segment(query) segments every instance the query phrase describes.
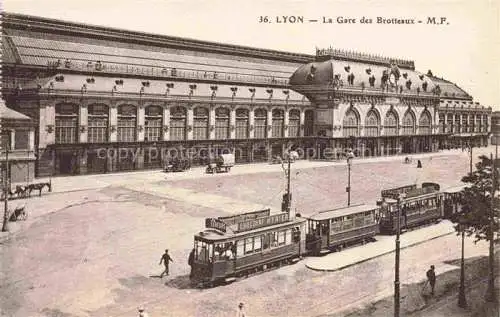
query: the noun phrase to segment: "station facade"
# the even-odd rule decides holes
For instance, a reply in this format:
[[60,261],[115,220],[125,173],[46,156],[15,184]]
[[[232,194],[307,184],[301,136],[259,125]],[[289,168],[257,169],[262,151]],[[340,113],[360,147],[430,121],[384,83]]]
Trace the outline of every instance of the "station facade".
[[3,13],[2,95],[7,106],[32,118],[36,125],[35,138],[36,176],[100,173],[162,167],[167,159],[175,155],[189,155],[194,164],[204,164],[217,153],[233,152],[238,163],[266,161],[290,148],[309,151],[310,158],[340,158],[342,152],[348,148],[354,149],[357,155],[378,155],[426,152],[473,143],[479,147],[487,144],[492,109],[473,103],[472,98],[457,86],[445,80],[415,72],[413,62],[329,49],[318,51],[316,55],[300,54],[126,31],[16,14]]

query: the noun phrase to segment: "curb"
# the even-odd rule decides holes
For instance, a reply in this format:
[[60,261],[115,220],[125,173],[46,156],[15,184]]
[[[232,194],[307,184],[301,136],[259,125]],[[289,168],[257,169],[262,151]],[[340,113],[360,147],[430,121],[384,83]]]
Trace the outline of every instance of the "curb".
[[[395,252],[395,250],[390,250],[392,251],[385,252],[375,256],[357,261],[344,266],[332,269],[321,269],[310,267],[309,265],[305,264],[306,267],[311,270],[321,272],[332,272],[339,271],[352,266],[371,260],[385,255],[390,254]],[[407,245],[399,249],[402,250],[415,246],[446,236],[455,233],[455,231],[452,231],[447,233],[441,234],[430,239],[417,242]]]

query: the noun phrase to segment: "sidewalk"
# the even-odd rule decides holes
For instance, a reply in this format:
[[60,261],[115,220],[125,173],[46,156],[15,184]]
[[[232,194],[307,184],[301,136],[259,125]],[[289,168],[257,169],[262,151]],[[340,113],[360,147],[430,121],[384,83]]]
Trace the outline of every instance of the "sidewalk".
[[[341,252],[334,252],[321,257],[308,258],[305,263],[307,268],[317,271],[336,271],[382,256],[394,252],[395,246],[395,236],[386,236],[376,235],[377,241],[360,246],[345,249]],[[455,231],[451,222],[444,220],[438,224],[425,227],[401,234],[400,242],[401,250],[446,235],[454,233]]]
[[[161,170],[152,170],[105,174],[83,175],[50,178],[42,178],[35,180],[38,182],[52,182],[52,192],[57,193],[75,191],[98,189],[113,185],[136,184],[142,184],[160,181],[171,180],[193,179],[205,177],[223,177],[248,174],[282,172],[282,166],[279,164],[272,165],[268,163],[253,163],[249,164],[236,165],[229,173],[211,174],[205,174],[205,166],[195,167],[188,171],[176,173],[166,173]],[[426,153],[410,155],[358,158],[353,160],[353,165],[380,162],[402,162],[406,156],[411,157],[415,164],[418,159],[422,160],[445,156],[456,155],[467,155],[460,150],[448,150],[435,153]],[[314,168],[328,166],[342,166],[346,164],[345,160],[337,161],[312,161],[300,160],[292,164],[292,169],[301,169]],[[488,148],[481,149],[487,151]]]

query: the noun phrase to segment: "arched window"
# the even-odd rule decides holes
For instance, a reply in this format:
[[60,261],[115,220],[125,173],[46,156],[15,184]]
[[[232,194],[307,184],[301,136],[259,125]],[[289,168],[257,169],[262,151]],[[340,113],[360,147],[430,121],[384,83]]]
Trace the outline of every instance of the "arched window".
[[424,111],[421,115],[419,121],[419,134],[422,134],[427,135],[432,134],[431,126],[432,120],[431,121],[431,116],[428,111]]
[[343,136],[346,137],[355,136],[359,136],[359,121],[358,117],[356,113],[353,109],[349,109],[346,113],[343,120]]
[[365,121],[365,136],[379,136],[379,124],[380,124],[378,115],[377,114],[374,110],[370,110],[367,115]]
[[384,122],[384,134],[387,136],[394,136],[398,135],[398,118],[395,112],[393,111],[389,111],[386,116]]
[[186,131],[187,121],[186,108],[181,106],[175,106],[170,109],[170,140],[178,141],[186,139]]
[[60,144],[63,143],[78,143],[78,120],[79,106],[75,104],[69,103],[62,103],[56,105],[55,110],[55,142]]
[[229,137],[230,116],[230,112],[228,108],[224,108],[220,107],[215,110],[215,139],[228,139]]
[[267,136],[267,111],[268,110],[260,108],[262,109],[256,109],[254,113],[254,137],[257,138],[266,138]]
[[131,105],[122,105],[118,107],[117,133],[117,138],[118,142],[135,142],[136,140],[137,111],[135,106]]
[[196,107],[193,111],[193,139],[196,140],[204,140],[208,139],[209,114],[208,109],[207,109],[203,107]]
[[300,111],[296,109],[294,109],[289,111],[288,136],[291,137],[296,137],[300,136]]
[[467,132],[475,132],[475,125],[476,127],[475,120],[475,116],[473,115],[469,115],[469,131]]
[[276,137],[279,138],[284,136],[284,111],[280,109],[274,109],[272,112],[272,137]]
[[459,133],[461,132],[461,128],[460,115],[458,114],[456,114],[454,118],[454,133]]
[[403,135],[414,135],[415,133],[415,120],[413,115],[412,112],[408,111],[407,111],[403,117],[402,128],[403,126]]
[[476,115],[476,132],[481,132],[482,130],[483,124],[481,119],[481,115]]
[[488,130],[488,117],[487,115],[483,115],[483,132],[487,132]]
[[247,109],[241,108],[236,110],[236,138],[239,139],[244,139],[248,138],[249,122],[249,112]]
[[313,110],[306,110],[304,114],[304,136],[313,136],[314,134],[314,114]]
[[159,106],[154,106],[152,105],[145,108],[145,141],[158,141],[162,139],[163,112],[163,108]]
[[88,106],[88,143],[95,143],[108,142],[108,133],[109,113],[109,109],[107,105],[103,104],[94,104]]

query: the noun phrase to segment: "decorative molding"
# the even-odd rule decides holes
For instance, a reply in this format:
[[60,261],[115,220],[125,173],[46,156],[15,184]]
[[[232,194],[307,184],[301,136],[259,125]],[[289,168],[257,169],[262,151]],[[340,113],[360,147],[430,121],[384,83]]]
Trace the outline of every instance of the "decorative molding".
[[300,124],[300,130],[304,130],[305,129],[305,125],[304,124]]
[[117,129],[116,125],[111,125],[110,128],[110,132],[116,132],[117,130]]
[[230,131],[235,131],[235,125],[230,125]]
[[144,127],[142,125],[138,125],[137,128],[138,131],[140,132],[144,130]]
[[269,131],[272,129],[272,125],[268,125],[267,128],[268,132]]
[[215,130],[215,126],[214,125],[210,125],[209,129],[211,130],[209,131],[214,131]]
[[80,131],[81,133],[85,133],[87,129],[85,125],[80,125]]
[[188,125],[187,128],[188,132],[191,132],[193,130],[193,126],[192,125]]
[[50,124],[48,125],[47,125],[45,130],[50,134],[51,133],[54,131],[54,125]]
[[168,132],[169,128],[168,124],[167,126],[166,124],[164,127],[163,125],[163,130],[164,132]]
[[252,123],[249,128],[250,131],[253,131],[254,130],[254,126]]

